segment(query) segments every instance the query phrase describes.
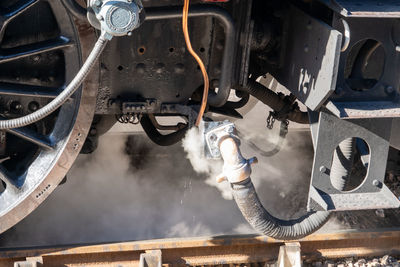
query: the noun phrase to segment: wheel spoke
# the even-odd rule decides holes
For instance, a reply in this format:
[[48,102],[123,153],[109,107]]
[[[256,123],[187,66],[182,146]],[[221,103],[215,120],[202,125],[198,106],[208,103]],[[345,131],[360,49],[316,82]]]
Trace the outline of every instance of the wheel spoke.
[[38,54],[66,48],[72,46],[73,44],[68,38],[61,36],[59,38],[22,46],[13,48],[5,49],[0,53],[0,63],[3,63],[20,59]]
[[20,1],[9,9],[4,13],[0,15],[0,41],[4,35],[5,29],[7,24],[15,18],[39,2],[39,0],[26,0],[24,1]]
[[18,189],[19,187],[20,189],[23,184],[23,180],[22,182],[21,179],[12,179],[12,175],[1,165],[0,166],[0,180],[2,180],[7,186],[11,186]]
[[6,95],[19,96],[26,97],[49,98],[55,98],[62,90],[62,88],[45,87],[41,86],[25,85],[19,84],[5,83],[1,83],[0,81],[0,95]]
[[24,1],[20,1],[8,10],[3,15],[3,16],[7,22],[13,19],[21,14],[40,1],[38,0],[26,0]]
[[53,150],[55,146],[55,145],[48,136],[45,136],[38,133],[26,127],[21,127],[23,128],[9,129],[5,130],[9,133],[21,138],[27,141],[37,145],[47,150]]

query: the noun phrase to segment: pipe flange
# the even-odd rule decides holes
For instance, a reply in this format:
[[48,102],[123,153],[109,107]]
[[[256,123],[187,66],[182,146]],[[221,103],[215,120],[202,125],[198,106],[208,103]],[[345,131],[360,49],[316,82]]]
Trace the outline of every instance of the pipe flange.
[[234,123],[227,121],[204,122],[203,129],[204,134],[205,152],[206,157],[214,159],[220,159],[221,157],[219,146],[222,140],[229,137],[233,138],[240,143],[240,141],[236,133],[236,129]]

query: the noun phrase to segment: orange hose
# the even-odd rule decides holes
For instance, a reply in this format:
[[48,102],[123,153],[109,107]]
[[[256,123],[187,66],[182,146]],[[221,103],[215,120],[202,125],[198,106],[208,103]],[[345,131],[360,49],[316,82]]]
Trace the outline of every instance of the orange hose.
[[209,78],[204,64],[200,57],[199,57],[193,49],[191,43],[188,30],[188,23],[189,1],[191,0],[184,0],[183,16],[182,23],[183,31],[187,48],[190,54],[194,57],[198,64],[201,70],[203,76],[204,82],[204,87],[202,101],[198,116],[195,125],[199,126],[200,123],[204,114],[207,104],[209,88]]

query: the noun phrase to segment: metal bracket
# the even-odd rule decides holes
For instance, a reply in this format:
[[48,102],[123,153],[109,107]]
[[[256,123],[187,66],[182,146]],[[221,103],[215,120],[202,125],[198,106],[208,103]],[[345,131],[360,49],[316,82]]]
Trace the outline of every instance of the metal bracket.
[[288,26],[288,36],[285,42],[288,46],[284,48],[285,53],[284,58],[283,67],[274,75],[280,83],[290,90],[299,100],[312,110],[318,109],[332,93],[335,89],[337,76],[342,39],[342,34],[328,25],[316,19],[293,6],[290,11],[290,22]]
[[20,261],[14,262],[14,267],[33,267],[42,266],[43,264],[43,259],[40,255],[39,257],[26,257],[26,260],[24,261]]
[[[400,202],[384,184],[384,179],[389,146],[389,142],[392,122],[392,118],[366,119],[359,119],[343,120],[325,111],[321,111],[319,118],[318,127],[313,129],[313,135],[315,154],[308,203],[308,210],[354,210],[367,209],[390,208],[399,208]],[[367,174],[362,183],[355,189],[347,192],[339,191],[332,186],[329,173],[332,163],[332,156],[335,149],[344,139],[355,137],[363,139],[369,146],[370,155]]]
[[139,267],[161,267],[162,265],[162,254],[161,250],[149,250],[144,253],[140,254],[140,258]]
[[113,99],[109,101],[109,107],[114,113],[118,114],[122,112],[122,114],[158,114],[167,116],[170,115],[175,115],[173,116],[182,115],[187,116],[190,127],[194,125],[196,119],[198,114],[197,110],[198,106],[190,106],[175,104],[163,104],[159,101],[154,99],[148,99],[141,101],[125,101]]
[[239,141],[236,135],[234,135],[235,127],[233,123],[226,120],[227,121],[205,122],[204,123],[202,131],[204,134],[204,153],[207,158],[218,159],[222,157],[220,152],[219,145],[220,137],[229,135]]
[[122,102],[122,112],[123,114],[134,113],[138,113],[142,114],[143,113],[153,113],[159,111],[161,103],[159,102],[160,101],[147,99],[146,101],[140,102]]
[[298,242],[295,242],[291,243],[285,243],[285,245],[284,246],[280,246],[278,260],[276,266],[279,267],[300,267],[302,266],[301,255],[301,250],[300,243]]

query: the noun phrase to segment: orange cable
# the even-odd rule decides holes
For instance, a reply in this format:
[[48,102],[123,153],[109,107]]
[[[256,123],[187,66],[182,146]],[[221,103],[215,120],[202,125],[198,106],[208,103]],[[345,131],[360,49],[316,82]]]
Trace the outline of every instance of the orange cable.
[[189,4],[190,0],[184,0],[183,16],[182,23],[183,31],[187,48],[190,54],[194,57],[198,64],[201,70],[203,76],[204,82],[204,87],[202,101],[198,116],[195,125],[199,126],[200,123],[204,114],[207,104],[209,88],[209,78],[204,64],[200,57],[199,57],[193,49],[191,43],[188,30],[188,22]]

